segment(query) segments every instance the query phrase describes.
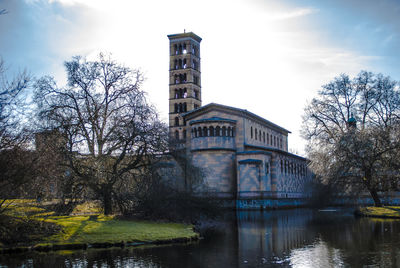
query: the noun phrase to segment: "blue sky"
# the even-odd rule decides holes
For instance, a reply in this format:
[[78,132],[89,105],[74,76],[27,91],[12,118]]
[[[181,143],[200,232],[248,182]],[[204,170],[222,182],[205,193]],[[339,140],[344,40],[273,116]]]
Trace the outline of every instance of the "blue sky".
[[367,70],[391,76],[395,80],[400,80],[400,0],[362,1],[339,0],[327,1],[300,0],[296,1],[244,0],[163,1],[83,0],[0,0],[0,9],[6,8],[8,13],[0,17],[0,55],[6,62],[11,73],[26,69],[35,76],[54,75],[61,86],[65,81],[63,62],[76,54],[92,58],[101,51],[112,53],[114,58],[127,66],[141,69],[147,77],[143,89],[148,92],[150,101],[157,106],[162,119],[166,120],[168,111],[168,34],[179,33],[185,29],[194,32],[203,38],[201,45],[203,105],[212,102],[219,103],[249,110],[291,131],[289,147],[302,154],[305,142],[300,138],[301,116],[305,105],[317,92],[320,87],[341,73],[356,74],[361,70]]

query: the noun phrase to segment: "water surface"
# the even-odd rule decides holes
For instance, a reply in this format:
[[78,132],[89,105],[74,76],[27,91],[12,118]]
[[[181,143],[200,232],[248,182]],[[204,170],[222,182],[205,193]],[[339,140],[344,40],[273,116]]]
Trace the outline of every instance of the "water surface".
[[361,218],[355,218],[351,210],[345,209],[320,211],[307,209],[296,209],[294,210],[266,211],[244,211],[228,214],[220,221],[218,229],[206,238],[196,243],[187,245],[176,245],[142,248],[118,248],[99,250],[62,251],[46,253],[33,252],[26,254],[0,255],[0,267],[161,267],[293,267],[400,267],[400,220]]

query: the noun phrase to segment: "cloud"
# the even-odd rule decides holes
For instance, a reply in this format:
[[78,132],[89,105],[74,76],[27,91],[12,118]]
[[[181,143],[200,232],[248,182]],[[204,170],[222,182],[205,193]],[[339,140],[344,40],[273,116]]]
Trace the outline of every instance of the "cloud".
[[318,12],[318,10],[313,8],[298,8],[298,9],[282,12],[276,12],[271,15],[270,19],[273,20],[283,20],[292,19],[309,15]]

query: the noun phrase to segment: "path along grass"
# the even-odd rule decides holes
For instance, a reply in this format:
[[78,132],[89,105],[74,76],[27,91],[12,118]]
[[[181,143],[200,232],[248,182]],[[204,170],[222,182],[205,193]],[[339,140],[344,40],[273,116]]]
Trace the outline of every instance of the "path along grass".
[[75,216],[52,216],[53,213],[32,204],[17,204],[10,206],[10,214],[19,217],[28,217],[38,224],[42,222],[48,222],[56,224],[62,227],[60,232],[47,237],[43,237],[36,244],[44,245],[53,244],[61,245],[64,244],[84,244],[105,243],[132,242],[139,242],[162,241],[178,239],[190,239],[197,238],[197,234],[193,230],[193,226],[189,225],[174,223],[162,223],[146,221],[132,220],[122,220],[112,216],[97,215]]

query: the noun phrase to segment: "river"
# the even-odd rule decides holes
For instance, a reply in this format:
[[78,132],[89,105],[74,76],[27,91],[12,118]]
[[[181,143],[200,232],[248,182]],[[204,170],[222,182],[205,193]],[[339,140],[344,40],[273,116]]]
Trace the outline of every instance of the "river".
[[400,220],[361,218],[354,217],[351,209],[330,209],[322,210],[300,209],[291,210],[263,211],[241,211],[234,213],[227,213],[217,229],[198,242],[186,245],[174,245],[153,247],[131,248],[94,249],[73,251],[59,251],[47,253],[32,252],[23,254],[0,255],[0,267],[158,267],[260,267],[400,267]]

